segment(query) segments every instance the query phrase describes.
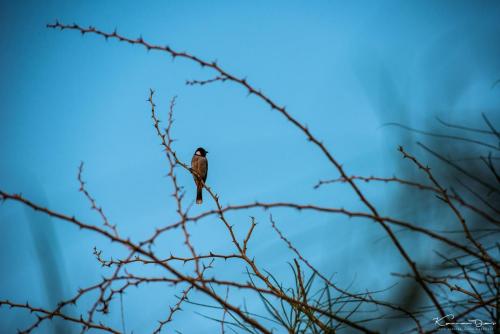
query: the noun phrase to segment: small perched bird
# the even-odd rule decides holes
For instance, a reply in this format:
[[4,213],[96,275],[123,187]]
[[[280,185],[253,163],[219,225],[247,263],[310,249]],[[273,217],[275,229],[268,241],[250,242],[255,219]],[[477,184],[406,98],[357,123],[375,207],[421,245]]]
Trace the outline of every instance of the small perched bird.
[[202,196],[203,183],[206,181],[208,172],[208,161],[206,157],[207,152],[204,148],[200,147],[196,149],[191,162],[191,169],[193,173],[194,180],[197,188],[197,192],[196,203],[199,204],[203,203]]

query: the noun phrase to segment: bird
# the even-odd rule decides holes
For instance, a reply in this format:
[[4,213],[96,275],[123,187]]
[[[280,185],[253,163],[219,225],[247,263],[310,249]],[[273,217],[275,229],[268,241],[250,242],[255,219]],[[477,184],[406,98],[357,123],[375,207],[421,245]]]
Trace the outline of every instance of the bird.
[[207,178],[208,170],[208,161],[206,157],[207,152],[203,147],[198,147],[195,152],[192,159],[191,164],[191,169],[197,189],[196,204],[203,204],[202,193],[203,185]]

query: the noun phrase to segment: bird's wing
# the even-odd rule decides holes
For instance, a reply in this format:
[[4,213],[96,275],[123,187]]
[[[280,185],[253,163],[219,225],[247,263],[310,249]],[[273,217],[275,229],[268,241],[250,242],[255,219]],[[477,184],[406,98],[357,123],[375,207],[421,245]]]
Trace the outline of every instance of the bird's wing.
[[195,155],[192,160],[191,166],[194,172],[196,173],[195,178],[198,176],[205,182],[207,177],[208,165],[207,159],[204,157],[199,156]]
[[204,173],[203,177],[203,181],[205,182],[207,178],[208,174],[208,160],[205,158],[203,158],[202,164],[204,168],[205,173]]

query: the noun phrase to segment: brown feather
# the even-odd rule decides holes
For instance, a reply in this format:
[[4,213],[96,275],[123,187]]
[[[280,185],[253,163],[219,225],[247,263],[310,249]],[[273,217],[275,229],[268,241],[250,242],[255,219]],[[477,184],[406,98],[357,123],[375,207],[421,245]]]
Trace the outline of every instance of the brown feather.
[[193,172],[193,176],[197,189],[197,196],[196,203],[201,205],[202,201],[202,195],[203,183],[206,181],[208,172],[208,162],[206,158],[195,154],[192,159],[191,164],[191,168]]

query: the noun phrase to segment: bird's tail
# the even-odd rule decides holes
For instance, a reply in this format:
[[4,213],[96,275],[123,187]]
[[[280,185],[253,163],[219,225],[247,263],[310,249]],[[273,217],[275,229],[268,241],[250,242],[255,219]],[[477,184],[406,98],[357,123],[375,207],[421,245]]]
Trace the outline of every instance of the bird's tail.
[[197,187],[197,192],[196,203],[198,204],[202,204],[203,201],[202,196],[202,189],[204,188],[200,187]]

